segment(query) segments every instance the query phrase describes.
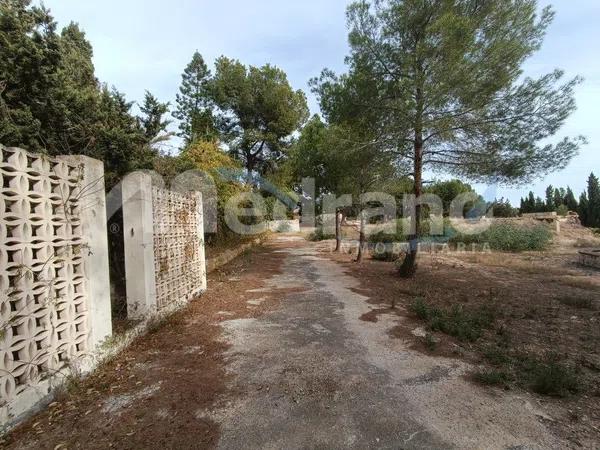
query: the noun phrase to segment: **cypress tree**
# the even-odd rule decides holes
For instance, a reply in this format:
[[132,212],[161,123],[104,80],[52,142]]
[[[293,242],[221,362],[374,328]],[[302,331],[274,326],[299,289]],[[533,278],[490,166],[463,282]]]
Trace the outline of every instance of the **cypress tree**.
[[596,228],[600,228],[600,184],[598,178],[592,172],[588,180],[588,197],[587,219],[589,223],[588,226]]
[[579,205],[571,188],[567,187],[566,193],[564,199],[564,204],[568,207],[569,211],[577,212],[579,208]]
[[580,197],[579,206],[578,213],[579,211],[580,220],[583,226],[590,226],[589,217],[588,218],[589,210],[589,205],[588,198],[586,192],[583,192]]

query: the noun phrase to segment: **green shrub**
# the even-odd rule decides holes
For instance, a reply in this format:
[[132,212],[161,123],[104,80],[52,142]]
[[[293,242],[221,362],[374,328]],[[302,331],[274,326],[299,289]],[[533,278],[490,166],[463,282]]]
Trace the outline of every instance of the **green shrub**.
[[564,397],[571,393],[576,393],[579,389],[579,383],[578,378],[573,370],[563,365],[556,363],[549,363],[539,368],[536,372],[532,387],[535,392],[544,395],[552,395]]
[[496,347],[491,347],[484,351],[484,357],[493,365],[498,366],[507,365],[510,361],[510,357],[503,351]]
[[495,311],[491,308],[483,306],[470,311],[459,305],[454,305],[449,310],[445,310],[427,305],[422,298],[417,298],[411,305],[410,309],[418,318],[428,322],[429,330],[442,332],[463,341],[473,342],[480,338],[484,330],[490,327],[495,319]]
[[473,235],[457,234],[450,239],[450,242],[455,244],[462,243],[467,245],[478,244],[488,244],[491,249],[495,250],[511,252],[532,251],[537,251],[544,250],[548,245],[552,238],[552,234],[546,226],[540,225],[532,227],[518,226],[514,224],[504,223],[497,223],[490,226],[485,232]]
[[479,339],[484,329],[490,326],[493,321],[493,317],[489,311],[484,308],[480,308],[474,311],[465,310],[461,305],[454,305],[450,310],[440,315],[434,317],[434,319],[430,324],[433,331],[440,331],[455,337],[459,340],[473,342]]
[[411,303],[410,309],[419,319],[424,320],[429,320],[432,316],[430,308],[425,302],[423,298],[418,297]]
[[556,361],[549,361],[537,365],[533,371],[532,388],[535,392],[543,395],[547,395],[563,397],[567,396],[571,393],[575,393],[579,391],[579,379],[574,370],[567,366]]
[[570,394],[579,392],[581,388],[581,382],[577,373],[573,368],[562,362],[556,354],[550,353],[542,361],[528,356],[520,357],[518,363],[518,370],[522,381],[530,387],[535,392],[539,394],[552,396],[565,397]]
[[380,243],[389,243],[400,242],[405,240],[397,234],[392,234],[381,231],[382,232],[375,233],[369,236],[368,241],[375,244]]
[[499,370],[485,370],[474,373],[474,379],[478,382],[482,384],[490,385],[507,387],[510,381],[510,376],[506,372]]
[[314,232],[309,234],[307,237],[308,240],[314,242],[326,240],[335,239],[335,234],[327,233],[326,233],[322,227],[318,227]]

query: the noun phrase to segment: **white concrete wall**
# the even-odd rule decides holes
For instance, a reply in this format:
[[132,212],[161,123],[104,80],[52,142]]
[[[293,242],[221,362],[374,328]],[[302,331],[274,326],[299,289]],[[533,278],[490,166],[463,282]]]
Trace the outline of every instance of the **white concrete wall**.
[[127,176],[123,183],[123,212],[126,282],[128,317],[135,319],[145,319],[162,311],[184,303],[196,297],[206,290],[206,263],[205,259],[202,196],[200,192],[180,193],[153,187],[151,177],[143,173],[134,173]]
[[3,428],[15,422],[47,397],[70,373],[89,370],[94,364],[94,356],[99,344],[112,334],[104,188],[102,162],[85,157],[75,156],[52,158],[20,149],[0,147],[0,424]]
[[300,232],[300,222],[298,218],[294,220],[279,220],[269,221],[267,225],[270,232]]

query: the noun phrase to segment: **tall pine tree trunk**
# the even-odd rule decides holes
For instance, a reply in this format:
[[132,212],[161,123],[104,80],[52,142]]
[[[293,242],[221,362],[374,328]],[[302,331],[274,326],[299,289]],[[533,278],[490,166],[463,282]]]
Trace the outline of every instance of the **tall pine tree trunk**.
[[335,252],[341,252],[342,235],[341,234],[341,218],[342,214],[341,212],[336,210],[335,221],[335,225],[336,245]]
[[366,224],[364,211],[361,209],[360,216],[360,220],[359,243],[358,253],[357,257],[356,262],[362,262],[364,254],[366,241],[365,228]]
[[[417,267],[417,259],[420,239],[421,217],[421,207],[419,203],[419,199],[422,193],[423,148],[423,140],[422,115],[418,113],[415,129],[414,154],[414,182],[413,193],[417,202],[413,213],[411,217],[411,227],[412,233],[409,237],[409,247],[407,253],[399,271],[402,277],[409,278],[415,275]],[[422,93],[418,89],[417,94],[418,104]]]

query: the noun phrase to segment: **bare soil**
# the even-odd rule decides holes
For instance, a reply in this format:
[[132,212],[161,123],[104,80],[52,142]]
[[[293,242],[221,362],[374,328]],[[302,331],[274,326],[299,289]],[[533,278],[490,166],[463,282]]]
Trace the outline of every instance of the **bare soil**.
[[247,290],[261,288],[264,279],[279,272],[279,263],[282,258],[271,249],[257,248],[247,253],[223,268],[210,274],[208,282],[211,288],[206,294],[190,303],[187,307],[152,327],[148,334],[137,339],[127,349],[84,380],[72,381],[47,409],[33,417],[0,441],[1,448],[69,449],[76,448],[96,449],[115,448],[124,449],[153,448],[213,448],[219,439],[219,424],[207,418],[206,412],[235,392],[227,392],[228,377],[223,356],[229,345],[221,339],[221,321],[259,316],[276,305],[279,292],[275,290],[261,294],[261,301],[248,305]]
[[[549,428],[559,436],[572,442],[574,447],[597,448],[600,444],[600,272],[577,266],[577,244],[584,240],[589,246],[598,241],[590,234],[579,240],[577,230],[570,229],[566,239],[558,239],[551,251],[525,254],[457,252],[420,255],[418,275],[412,280],[401,279],[394,264],[367,259],[361,264],[354,263],[354,255],[332,253],[332,242],[320,243],[322,254],[344,265],[348,273],[362,281],[362,286],[356,291],[370,297],[369,303],[380,306],[360,319],[375,323],[381,315],[398,315],[409,319],[398,321],[399,325],[390,331],[390,335],[410,343],[411,347],[429,355],[461,358],[483,369],[494,370],[493,365],[483,356],[491,350],[541,362],[550,355],[577,372],[580,392],[563,398],[539,396],[539,400],[551,414],[546,418]],[[467,311],[490,305],[497,313],[493,325],[475,342],[462,342],[445,334],[428,332],[427,325],[411,312],[411,305],[418,297],[427,304],[446,310],[455,305],[462,305]],[[530,388],[526,383],[518,380],[503,387],[515,391]],[[389,304],[390,308],[381,308],[382,303]]]

